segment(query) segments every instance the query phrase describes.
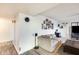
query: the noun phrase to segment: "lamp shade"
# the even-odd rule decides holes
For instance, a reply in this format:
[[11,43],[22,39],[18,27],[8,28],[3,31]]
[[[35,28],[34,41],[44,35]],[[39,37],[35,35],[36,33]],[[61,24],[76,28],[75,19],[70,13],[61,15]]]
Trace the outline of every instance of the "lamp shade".
[[37,32],[36,34],[35,32],[35,36],[38,36]]

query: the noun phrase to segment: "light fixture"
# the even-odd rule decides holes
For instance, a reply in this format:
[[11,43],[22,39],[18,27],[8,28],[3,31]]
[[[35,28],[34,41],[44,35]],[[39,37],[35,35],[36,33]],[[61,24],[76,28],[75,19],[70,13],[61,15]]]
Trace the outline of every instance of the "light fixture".
[[25,22],[29,22],[30,21],[29,17],[26,17],[25,20]]
[[12,23],[16,23],[16,20],[12,20]]

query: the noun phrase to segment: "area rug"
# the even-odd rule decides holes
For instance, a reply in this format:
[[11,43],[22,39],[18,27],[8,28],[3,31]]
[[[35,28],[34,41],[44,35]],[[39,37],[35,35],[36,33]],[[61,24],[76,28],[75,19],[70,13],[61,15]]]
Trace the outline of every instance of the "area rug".
[[12,41],[10,41],[6,42],[0,43],[0,55],[17,55],[16,49],[15,48],[13,44],[12,45]]

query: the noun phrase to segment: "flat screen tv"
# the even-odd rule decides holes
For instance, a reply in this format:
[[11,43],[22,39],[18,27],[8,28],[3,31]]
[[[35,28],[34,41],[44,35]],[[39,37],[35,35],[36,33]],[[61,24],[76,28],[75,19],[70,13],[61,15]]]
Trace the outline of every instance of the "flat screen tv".
[[72,26],[72,33],[79,33],[79,26]]

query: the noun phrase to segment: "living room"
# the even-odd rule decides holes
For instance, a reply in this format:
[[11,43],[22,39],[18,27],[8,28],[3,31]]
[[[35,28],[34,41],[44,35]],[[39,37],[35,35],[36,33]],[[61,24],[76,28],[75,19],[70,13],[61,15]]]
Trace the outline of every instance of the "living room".
[[7,3],[8,4],[4,3],[2,3],[4,4],[0,4],[0,18],[1,16],[0,21],[0,36],[1,34],[0,40],[0,44],[1,48],[0,46],[1,51],[0,55],[12,55],[10,54],[15,55],[70,55],[74,54],[73,55],[77,54],[78,55],[79,53],[78,46],[79,42],[78,44],[79,38],[78,40],[79,36],[79,24],[78,26],[79,20],[78,21],[79,15],[79,4],[75,3],[44,3],[46,4],[42,3],[13,3],[15,4]]

